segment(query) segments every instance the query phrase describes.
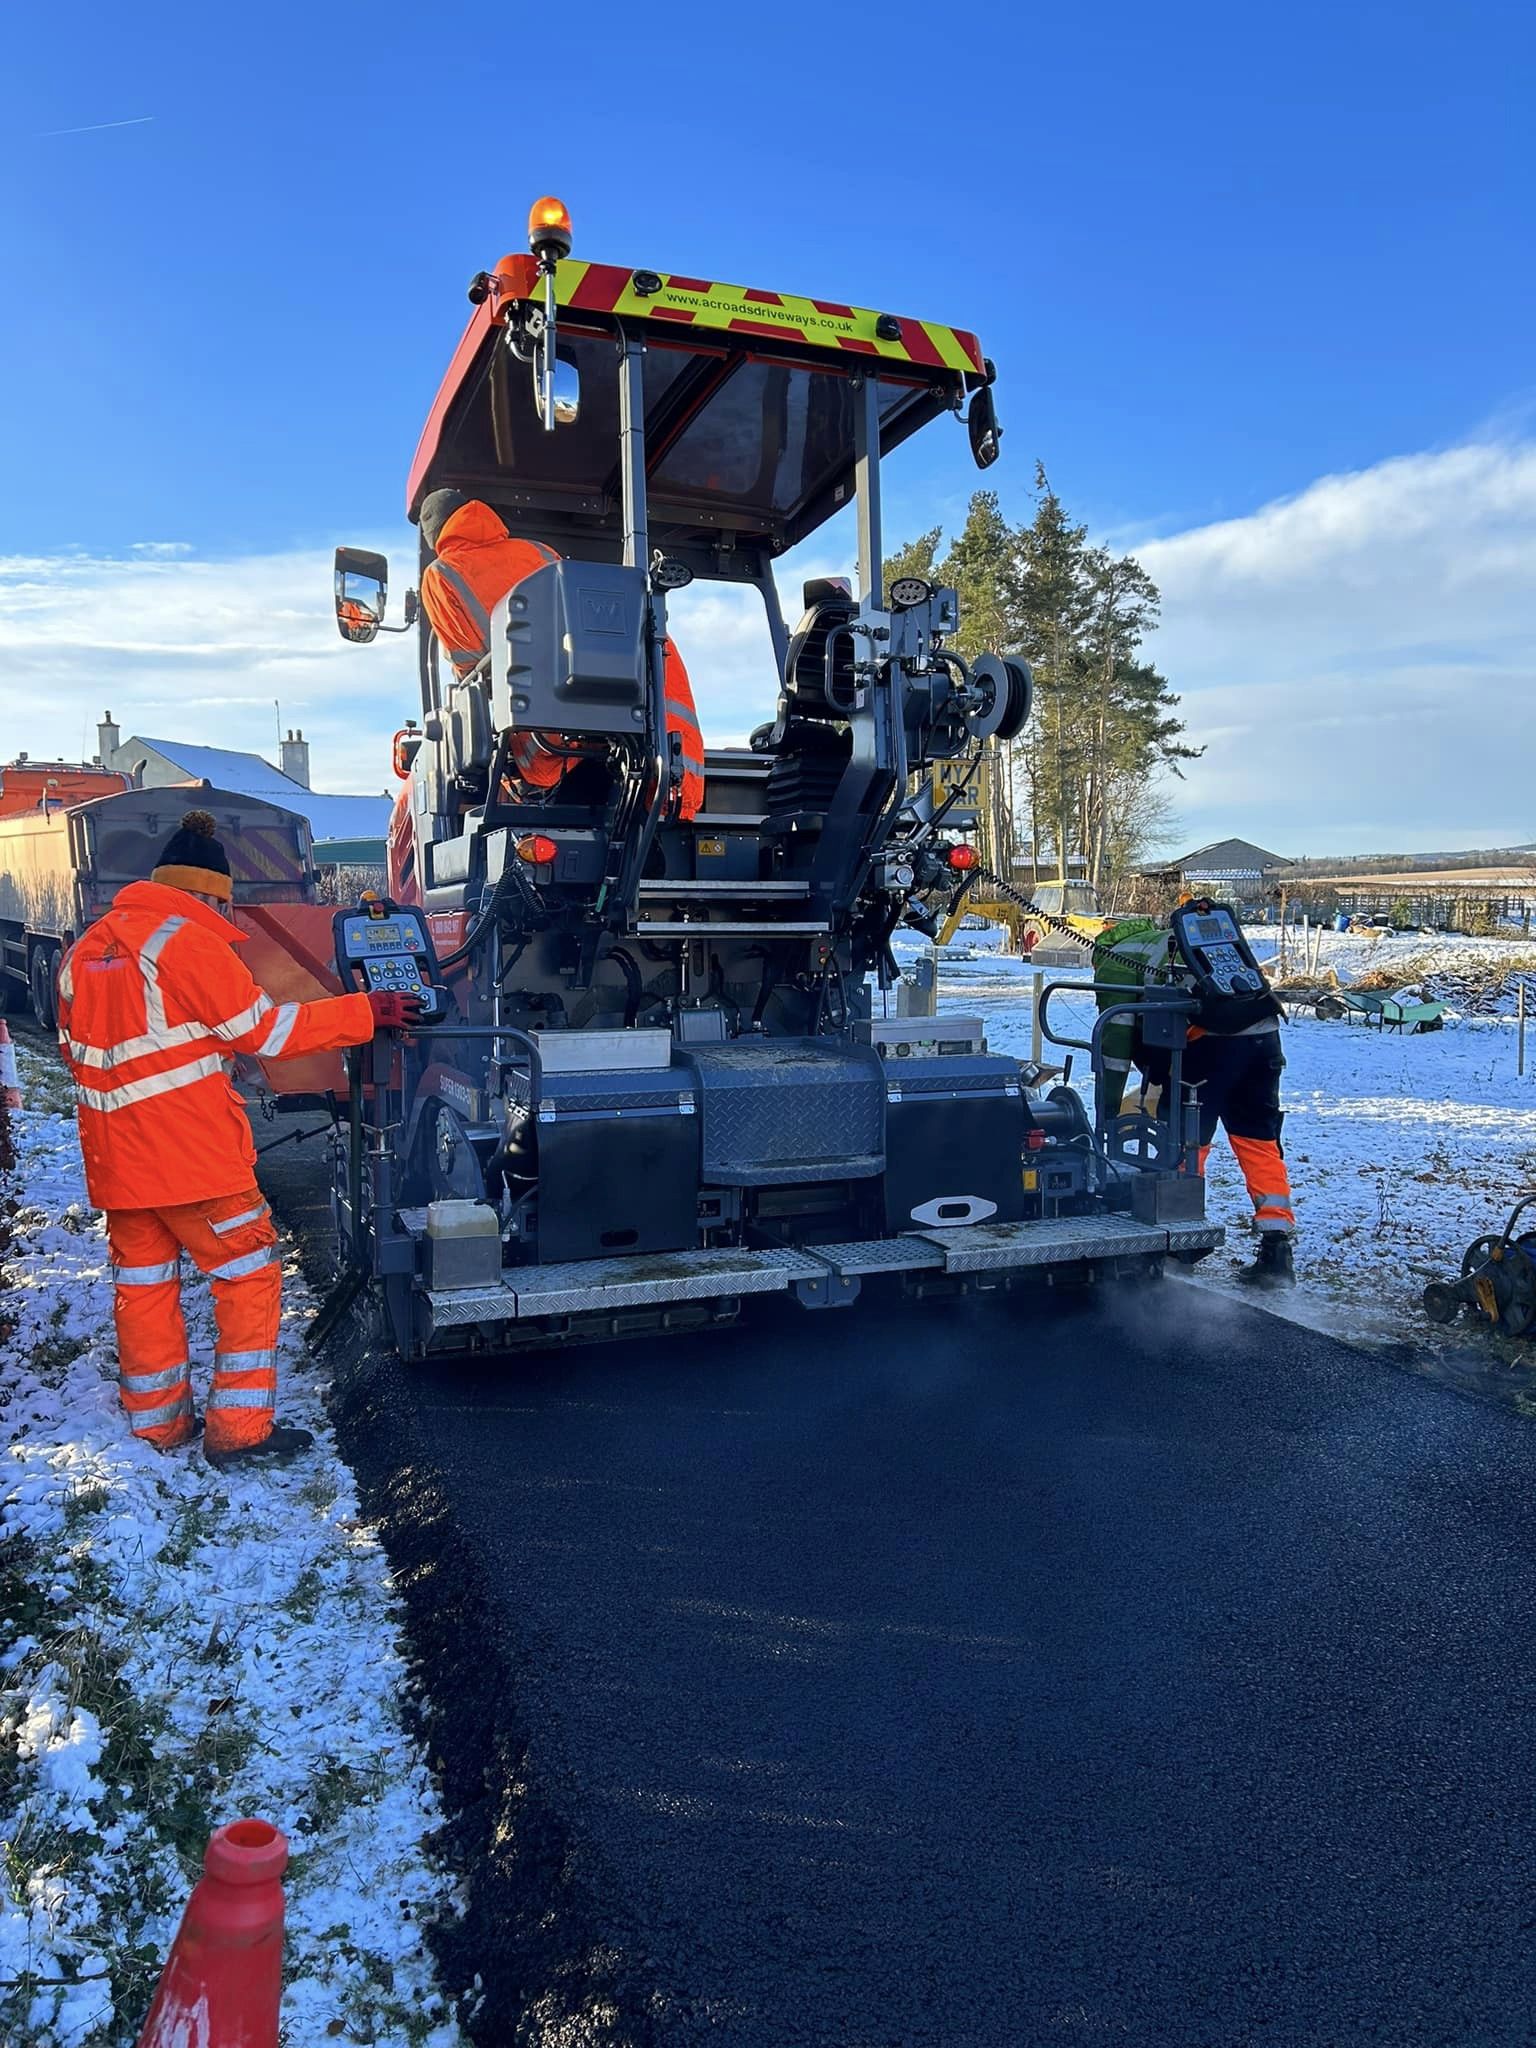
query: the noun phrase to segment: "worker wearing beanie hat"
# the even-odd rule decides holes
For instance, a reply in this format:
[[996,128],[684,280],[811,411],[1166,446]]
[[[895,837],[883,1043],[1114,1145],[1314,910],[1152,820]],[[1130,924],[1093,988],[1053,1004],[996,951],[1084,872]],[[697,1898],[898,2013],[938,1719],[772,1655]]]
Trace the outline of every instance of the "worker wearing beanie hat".
[[152,882],[210,897],[226,905],[232,901],[233,887],[228,857],[216,835],[216,821],[210,813],[195,809],[185,813],[180,827],[167,843],[151,876]]
[[410,1021],[409,1005],[398,995],[350,994],[303,1003],[276,1003],[259,988],[238,955],[245,936],[227,917],[233,894],[229,860],[208,811],[190,810],[165,846],[149,881],[130,883],[67,953],[57,981],[60,1048],[75,1081],[88,1193],[106,1215],[114,1275],[121,1397],[133,1433],[165,1452],[196,1436],[186,1330],[180,1306],[179,1261],[185,1253],[212,1282],[218,1339],[206,1412],[205,1454],[213,1466],[293,1455],[313,1442],[307,1431],[274,1425],[281,1278],[275,1228],[256,1184],[251,1129],[229,1076],[236,1055],[281,1058],[355,1045]]

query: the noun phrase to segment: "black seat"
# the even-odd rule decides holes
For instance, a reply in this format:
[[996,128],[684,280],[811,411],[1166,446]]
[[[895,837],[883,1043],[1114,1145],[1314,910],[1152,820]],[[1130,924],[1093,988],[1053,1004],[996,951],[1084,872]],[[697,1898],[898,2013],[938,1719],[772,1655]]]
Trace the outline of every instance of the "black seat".
[[749,737],[753,751],[777,754],[794,744],[791,730],[807,721],[842,722],[851,708],[855,686],[853,636],[846,630],[859,608],[843,579],[812,579],[804,585],[805,612],[790,638],[775,722],[757,728]]

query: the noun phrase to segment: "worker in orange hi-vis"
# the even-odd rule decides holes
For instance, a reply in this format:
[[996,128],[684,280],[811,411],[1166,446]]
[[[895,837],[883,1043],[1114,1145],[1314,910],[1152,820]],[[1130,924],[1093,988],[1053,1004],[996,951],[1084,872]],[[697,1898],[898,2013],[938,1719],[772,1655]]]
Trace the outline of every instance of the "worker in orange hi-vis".
[[[561,558],[541,543],[514,538],[494,509],[456,489],[444,488],[430,493],[419,508],[420,529],[435,558],[422,573],[421,602],[443,647],[461,676],[474,668],[489,650],[490,612],[521,580]],[[678,816],[689,821],[704,806],[704,744],[686,667],[670,639],[664,645],[664,685],[667,734],[679,741],[683,767]],[[532,789],[553,789],[582,755],[561,745],[559,734],[518,733],[513,746],[513,764],[520,780]]]
[[206,1410],[205,1455],[213,1466],[290,1457],[312,1445],[310,1432],[274,1423],[281,1282],[276,1231],[256,1183],[251,1129],[229,1074],[235,1054],[281,1058],[364,1043],[380,1029],[405,1028],[415,1007],[399,995],[353,993],[306,1003],[276,1003],[259,989],[237,952],[245,937],[226,916],[234,892],[227,857],[209,813],[192,810],[166,846],[149,882],[130,883],[65,956],[58,982],[59,1046],[75,1081],[80,1136],[89,1198],[105,1212],[114,1275],[121,1399],[134,1434],[166,1452],[197,1435],[178,1274],[183,1251],[212,1282],[218,1340]]

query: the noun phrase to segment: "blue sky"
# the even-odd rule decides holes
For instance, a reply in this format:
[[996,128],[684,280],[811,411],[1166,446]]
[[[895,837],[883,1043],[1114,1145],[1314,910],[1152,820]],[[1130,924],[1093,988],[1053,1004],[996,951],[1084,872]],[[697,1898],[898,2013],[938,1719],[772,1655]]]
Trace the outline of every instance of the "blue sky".
[[[1073,510],[1129,545],[1222,530],[1329,480],[1478,445],[1519,459],[1530,443],[1536,294],[1530,219],[1536,11],[1527,5],[1011,8],[809,8],[691,11],[364,7],[27,11],[7,24],[0,252],[9,310],[0,332],[9,490],[0,495],[0,559],[64,561],[58,577],[97,613],[121,604],[121,581],[81,585],[81,563],[132,561],[135,542],[180,543],[231,605],[269,563],[399,528],[404,477],[423,415],[462,322],[468,275],[519,243],[528,200],[553,189],[572,205],[580,253],[874,304],[974,327],[999,365],[1005,459],[989,478],[1022,517],[1037,454]],[[1398,824],[1402,844],[1483,828],[1536,837],[1519,787],[1441,791],[1299,819],[1308,843]],[[957,516],[974,481],[959,437],[938,429],[896,463],[887,537]],[[1238,686],[1248,657],[1240,616],[1214,649],[1166,576],[1167,626],[1155,649],[1177,687]],[[1472,619],[1454,610],[1414,622],[1414,656],[1471,677],[1531,672],[1513,615],[1496,649],[1466,643]],[[1267,807],[1199,770],[1179,802],[1192,830],[1237,828]],[[102,643],[101,682],[115,673],[111,624],[34,599],[26,603],[30,674],[41,629]],[[397,667],[335,686],[386,730]],[[1510,530],[1507,488],[1486,507],[1507,553],[1529,538],[1523,497]],[[307,669],[294,701],[323,733],[329,693]],[[125,702],[155,668],[141,647],[113,684]],[[336,757],[334,783],[372,787],[371,763]],[[1371,557],[1390,569],[1391,518]]]

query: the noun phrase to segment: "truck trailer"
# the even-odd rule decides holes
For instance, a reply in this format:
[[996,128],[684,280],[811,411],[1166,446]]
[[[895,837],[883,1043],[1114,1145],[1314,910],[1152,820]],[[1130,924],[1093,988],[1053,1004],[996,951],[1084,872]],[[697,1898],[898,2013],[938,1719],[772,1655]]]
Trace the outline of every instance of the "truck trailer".
[[[551,198],[534,206],[528,247],[470,280],[471,315],[429,414],[408,479],[407,516],[445,486],[491,507],[509,532],[556,554],[488,608],[488,650],[450,661],[409,591],[405,622],[418,630],[420,713],[398,735],[390,891],[335,913],[331,943],[342,984],[418,995],[426,1015],[406,1040],[354,1053],[333,1198],[345,1275],[315,1335],[363,1293],[402,1355],[510,1350],[730,1321],[754,1294],[791,1294],[808,1308],[848,1307],[869,1285],[948,1293],[1150,1274],[1214,1248],[1187,1118],[1095,1120],[1071,1087],[1044,1093],[966,1017],[887,1017],[900,972],[890,941],[905,923],[933,933],[977,865],[964,798],[991,740],[1022,729],[1033,691],[1025,663],[959,654],[956,591],[882,573],[881,460],[917,431],[959,422],[981,468],[1000,452],[993,367],[970,332],[902,315],[653,270],[573,260],[569,215]],[[681,751],[666,729],[667,597],[697,579],[755,593],[763,606],[763,719],[744,746],[707,748],[703,808],[683,817]],[[785,623],[774,562],[844,511],[856,522],[858,578],[808,581],[797,625]],[[387,630],[388,561],[347,546],[335,554],[336,623],[354,645]],[[1148,991],[1141,1029],[1179,1055],[1193,1004],[1174,988]],[[552,734],[575,767],[549,788],[522,779],[518,740]],[[711,679],[694,673],[707,720]]]
[[[40,1028],[51,1033],[57,1022],[55,982],[62,954],[127,883],[148,878],[163,846],[192,806],[210,812],[230,860],[237,900],[235,919],[247,935],[243,955],[262,985],[280,999],[304,999],[335,992],[337,985],[327,943],[314,953],[315,933],[327,931],[324,912],[306,921],[303,912],[319,903],[309,824],[304,817],[267,801],[198,784],[131,789],[116,775],[107,778],[108,793],[62,802],[52,795],[32,808],[0,816],[0,985],[8,1010],[30,1009]],[[272,1067],[273,1080],[286,1091],[320,1095],[344,1083],[334,1058]]]

